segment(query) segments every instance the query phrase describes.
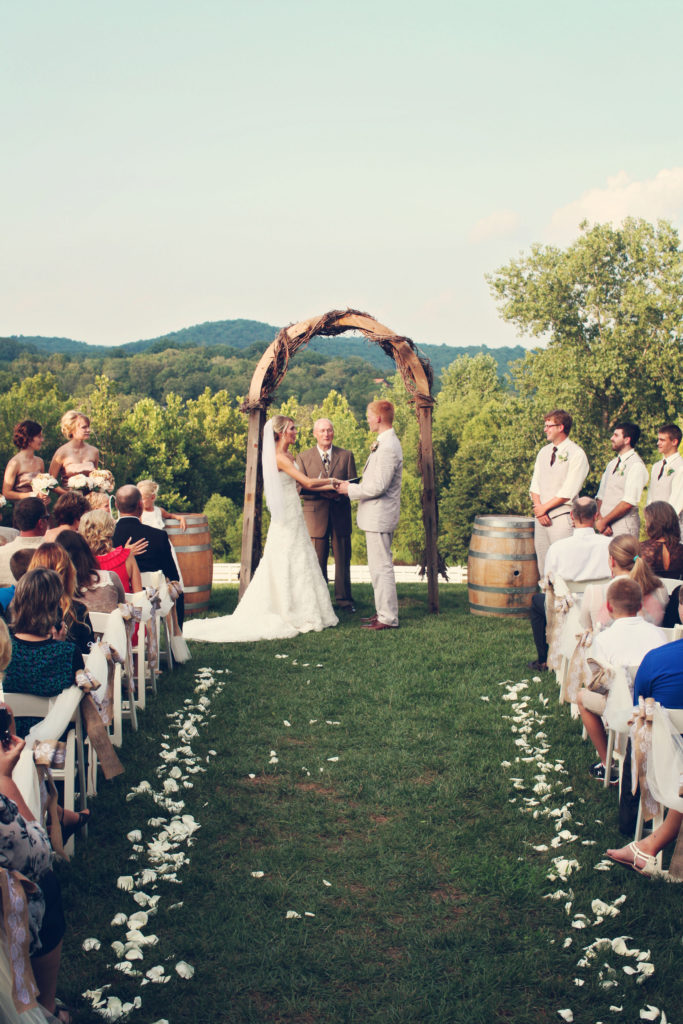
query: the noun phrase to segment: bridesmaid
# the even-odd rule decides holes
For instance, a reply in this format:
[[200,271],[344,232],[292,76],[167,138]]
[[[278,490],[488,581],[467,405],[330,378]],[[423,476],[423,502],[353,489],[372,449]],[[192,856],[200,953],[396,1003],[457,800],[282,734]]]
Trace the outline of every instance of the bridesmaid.
[[[17,502],[33,494],[31,484],[33,478],[44,471],[44,462],[36,453],[41,447],[44,440],[41,423],[27,419],[20,422],[15,426],[13,433],[13,442],[19,450],[17,454],[11,458],[7,465],[4,476],[2,494],[8,501]],[[49,504],[49,495],[42,499]]]
[[61,432],[67,439],[67,443],[61,446],[54,454],[49,471],[62,485],[55,489],[61,494],[68,493],[66,486],[70,477],[80,474],[87,476],[98,467],[99,452],[96,447],[88,443],[91,429],[90,420],[86,415],[75,410],[69,410],[62,417],[60,423]]

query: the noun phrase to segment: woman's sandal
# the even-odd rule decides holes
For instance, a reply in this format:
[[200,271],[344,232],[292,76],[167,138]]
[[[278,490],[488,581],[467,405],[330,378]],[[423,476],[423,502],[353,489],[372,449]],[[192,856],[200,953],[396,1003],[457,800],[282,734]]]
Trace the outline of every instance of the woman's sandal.
[[73,1010],[57,997],[55,1000],[55,1019],[61,1023],[59,1024],[71,1024],[74,1019]]
[[635,840],[626,846],[620,849],[606,850],[607,857],[615,862],[632,869],[642,875],[653,876],[660,873],[657,864],[655,855],[647,854],[638,847]]
[[85,827],[90,822],[90,810],[82,811],[78,813],[78,819],[71,825],[63,825],[64,812],[64,808],[60,808],[61,812],[59,816],[60,823],[62,827],[62,839],[65,844],[71,836]]

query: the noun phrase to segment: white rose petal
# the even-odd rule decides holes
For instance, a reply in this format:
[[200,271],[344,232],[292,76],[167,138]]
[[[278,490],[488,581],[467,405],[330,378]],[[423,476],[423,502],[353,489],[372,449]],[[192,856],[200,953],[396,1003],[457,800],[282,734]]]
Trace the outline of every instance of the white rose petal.
[[123,913],[117,913],[112,920],[111,923],[112,926],[119,926],[123,925],[127,923],[127,916]]
[[313,912],[304,912],[304,916],[306,917],[313,918],[316,916]]
[[641,1009],[639,1013],[640,1019],[652,1021],[656,1020],[660,1012],[658,1007],[648,1004],[646,1009]]
[[557,1011],[558,1015],[569,1024],[574,1020],[574,1015],[571,1009],[563,1009]]
[[283,720],[283,725],[288,728],[291,728],[291,723],[287,720]]
[[262,871],[251,871],[251,876],[255,878],[260,878],[264,877],[264,872]]
[[285,915],[286,919],[300,919],[302,915],[293,910],[288,910]]
[[194,976],[195,968],[184,961],[180,961],[175,965],[175,969],[179,976],[188,980]]
[[327,880],[323,878],[322,881],[324,886],[329,887],[333,884]]
[[139,843],[142,839],[142,834],[140,830],[135,829],[127,834],[127,839],[132,843]]
[[134,888],[134,880],[132,876],[120,876],[117,880],[117,888],[118,888],[124,891],[132,891]]
[[331,756],[333,757],[328,757],[327,760],[329,762],[338,762],[339,760],[339,756]]
[[101,947],[101,942],[96,938],[86,938],[82,944],[83,951],[99,950]]

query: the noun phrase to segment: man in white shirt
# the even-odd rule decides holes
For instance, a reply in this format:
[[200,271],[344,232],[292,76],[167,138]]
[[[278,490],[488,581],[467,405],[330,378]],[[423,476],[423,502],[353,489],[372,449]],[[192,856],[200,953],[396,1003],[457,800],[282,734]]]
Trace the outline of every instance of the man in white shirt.
[[680,518],[683,512],[683,458],[679,452],[679,447],[682,435],[681,429],[676,424],[665,424],[658,429],[657,447],[662,458],[652,466],[646,505],[656,501],[665,501],[672,505]]
[[[594,525],[597,509],[595,500],[588,497],[574,498],[570,514],[574,530],[571,536],[557,541],[551,546],[545,559],[546,573],[560,576],[567,582],[607,579],[611,576],[608,557],[609,539],[594,532]],[[538,659],[529,663],[529,667],[537,671],[547,671],[548,646],[546,637],[545,593],[533,594],[531,609],[531,624]]]
[[[595,637],[589,656],[600,662],[633,670],[633,677],[644,656],[650,651],[667,643],[667,637],[663,630],[639,616],[642,605],[642,593],[638,584],[628,576],[622,576],[614,580],[607,591],[607,607],[613,621],[611,625]],[[582,688],[578,693],[577,702],[583,723],[600,759],[590,770],[591,776],[604,782],[606,768],[607,736],[601,716],[605,709],[607,699],[604,695]],[[618,773],[610,767],[610,784],[618,783]],[[629,683],[633,689],[633,678]]]
[[545,557],[551,544],[572,534],[572,526],[570,516],[571,502],[579,493],[589,471],[589,465],[584,450],[568,438],[573,422],[571,415],[563,410],[553,410],[544,417],[544,430],[548,443],[539,452],[536,459],[530,488],[535,524],[534,540],[539,573],[542,578],[545,572]]
[[13,554],[21,549],[38,548],[44,541],[44,537],[48,524],[47,512],[44,504],[38,497],[28,497],[18,502],[14,509],[13,520],[15,527],[19,530],[19,534],[16,538],[0,548],[0,586],[4,587],[13,585],[16,581],[10,567],[10,561]]
[[616,456],[608,464],[603,474],[598,492],[598,516],[595,526],[597,531],[607,536],[629,534],[638,538],[640,530],[640,520],[638,507],[642,493],[648,481],[647,469],[635,449],[640,435],[640,427],[628,421],[615,424],[610,442]]

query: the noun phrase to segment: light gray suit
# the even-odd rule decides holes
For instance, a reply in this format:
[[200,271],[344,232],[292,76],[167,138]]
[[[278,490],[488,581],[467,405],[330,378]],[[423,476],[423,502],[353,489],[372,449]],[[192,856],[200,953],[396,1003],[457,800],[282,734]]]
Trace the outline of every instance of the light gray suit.
[[392,427],[378,434],[376,450],[371,452],[365,465],[360,484],[349,484],[348,497],[359,502],[357,517],[358,526],[366,533],[368,563],[374,594],[376,611],[379,622],[392,626],[398,626],[398,606],[391,550],[393,535],[399,520],[403,458],[401,445]]

